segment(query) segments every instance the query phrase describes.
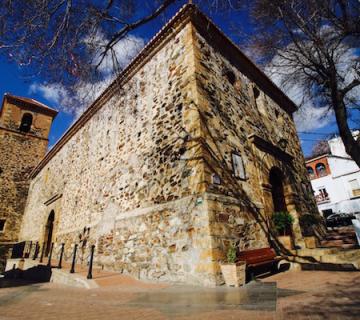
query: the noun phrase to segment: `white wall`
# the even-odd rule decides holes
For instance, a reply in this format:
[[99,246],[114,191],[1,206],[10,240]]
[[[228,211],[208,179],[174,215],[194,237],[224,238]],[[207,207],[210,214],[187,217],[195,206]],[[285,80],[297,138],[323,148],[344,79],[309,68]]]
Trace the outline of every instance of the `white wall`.
[[[346,153],[344,145],[341,138],[339,137],[335,137],[337,138],[330,139],[328,142],[331,152],[332,155],[334,155],[342,157],[348,157],[350,156]],[[360,131],[358,130],[353,132],[353,136],[355,137],[359,137]]]
[[318,189],[325,188],[329,196],[330,201],[319,204],[318,205],[320,211],[331,209],[335,212],[360,212],[360,199],[353,196],[352,190],[349,181],[352,180],[357,179],[360,186],[360,170],[357,166],[354,161],[347,159],[329,156],[327,160],[330,168],[331,174],[327,176],[312,180],[311,181],[316,196],[319,193]]

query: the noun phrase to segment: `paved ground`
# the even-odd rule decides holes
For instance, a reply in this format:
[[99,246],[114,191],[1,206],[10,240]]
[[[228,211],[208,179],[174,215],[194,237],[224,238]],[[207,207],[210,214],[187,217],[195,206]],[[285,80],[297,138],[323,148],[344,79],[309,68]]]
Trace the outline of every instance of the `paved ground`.
[[156,320],[175,319],[179,320],[192,319],[295,319],[360,319],[360,272],[336,272],[304,271],[302,272],[286,272],[254,282],[240,289],[220,287],[215,289],[206,289],[194,287],[154,285],[145,284],[138,281],[132,281],[126,278],[121,281],[113,281],[110,276],[101,288],[93,289],[77,289],[48,283],[44,284],[35,284],[16,282],[10,282],[0,279],[0,320],[25,319],[31,320],[50,319],[125,319]]

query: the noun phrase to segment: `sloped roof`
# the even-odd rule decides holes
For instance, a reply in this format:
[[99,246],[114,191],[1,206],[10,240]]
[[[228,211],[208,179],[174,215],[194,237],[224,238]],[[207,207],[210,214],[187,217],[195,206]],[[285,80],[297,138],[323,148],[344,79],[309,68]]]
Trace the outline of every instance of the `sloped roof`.
[[199,32],[235,66],[239,68],[249,79],[256,83],[261,90],[262,90],[276,102],[286,111],[291,114],[297,110],[297,106],[238,48],[214,23],[193,4],[185,4],[161,29],[147,44],[140,52],[110,85],[88,108],[82,115],[65,133],[32,172],[31,177],[35,177],[37,174],[48,162],[70,139],[111,97],[117,87],[127,82],[133,75],[139,67],[146,63],[149,57],[159,45],[163,41],[171,34],[173,34],[174,28],[191,21]]
[[36,109],[37,108],[42,110],[54,117],[58,114],[58,111],[49,107],[46,105],[36,100],[31,98],[23,97],[12,95],[8,93],[5,93],[3,100],[3,104],[5,100],[5,99],[9,99],[10,101],[12,100],[16,102],[26,104],[24,105],[30,106]]

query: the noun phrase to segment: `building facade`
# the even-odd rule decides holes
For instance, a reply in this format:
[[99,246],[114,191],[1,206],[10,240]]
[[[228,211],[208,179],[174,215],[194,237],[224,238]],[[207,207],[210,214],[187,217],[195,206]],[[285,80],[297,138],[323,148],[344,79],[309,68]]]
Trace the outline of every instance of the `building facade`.
[[18,241],[21,223],[24,210],[30,182],[29,176],[32,171],[39,163],[46,153],[48,144],[48,136],[52,121],[58,112],[34,100],[15,96],[5,93],[2,103],[0,114],[0,245],[5,245],[14,243]]
[[51,243],[55,242],[55,249],[65,242],[65,258],[70,257],[75,243],[79,245],[79,259],[86,259],[89,245],[96,244],[95,263],[103,268],[128,273],[142,279],[173,281],[213,286],[222,282],[219,262],[225,258],[227,249],[233,243],[239,244],[240,249],[269,247],[269,220],[274,211],[289,211],[295,218],[293,233],[297,245],[303,244],[298,218],[301,214],[317,212],[292,116],[295,106],[216,26],[193,5],[186,5],[161,30],[123,72],[121,76],[97,99],[44,158],[32,174],[32,179],[21,231],[21,239],[40,243],[48,251]]
[[[341,138],[337,137],[328,141],[330,149],[330,154],[327,154],[307,160],[306,165],[319,209],[325,218],[333,213],[360,213],[360,169],[346,152],[343,144]],[[355,131],[353,136],[359,136],[359,131]]]

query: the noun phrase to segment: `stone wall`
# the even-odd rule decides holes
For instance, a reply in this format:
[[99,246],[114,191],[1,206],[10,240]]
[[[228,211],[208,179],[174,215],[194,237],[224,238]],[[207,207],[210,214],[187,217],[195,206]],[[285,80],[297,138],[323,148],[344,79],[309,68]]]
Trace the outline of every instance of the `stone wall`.
[[[0,232],[0,242],[17,242],[29,187],[29,174],[45,155],[48,143],[47,137],[51,124],[52,118],[48,116],[31,111],[24,105],[18,105],[17,103],[10,101],[6,98],[2,107],[0,119],[0,219],[6,219],[4,232]],[[22,114],[25,112],[33,114],[33,123],[30,132],[22,134],[19,130]]]
[[[268,171],[275,165],[282,169],[286,178],[288,208],[295,216],[303,209],[300,203],[305,197],[301,183],[307,184],[306,173],[295,129],[290,115],[261,93],[262,100],[258,110],[251,92],[253,84],[241,71],[235,68],[201,36],[191,22],[185,21],[172,27],[172,32],[161,36],[155,47],[133,73],[94,114],[45,165],[32,181],[21,234],[22,239],[42,242],[46,241],[46,224],[51,210],[55,212],[53,240],[58,245],[64,241],[66,250],[65,259],[70,260],[74,242],[80,245],[79,261],[87,261],[89,244],[96,244],[95,263],[105,268],[132,274],[140,278],[214,285],[223,282],[219,269],[219,261],[224,259],[228,246],[236,241],[242,249],[268,246],[267,234],[257,214],[264,218],[271,212],[268,196]],[[295,156],[291,166],[285,163],[272,154],[259,149],[248,136],[254,133],[272,145],[277,145],[280,137],[288,140],[288,151],[279,151],[284,157],[290,152]],[[234,179],[231,164],[231,154],[234,150],[244,157],[247,176],[244,180]],[[224,76],[224,67],[230,68],[238,81],[230,84]],[[214,172],[221,179],[220,185],[213,182]]]
[[200,273],[196,269],[201,262],[202,246],[208,248],[203,239],[209,236],[206,210],[193,209],[201,174],[200,165],[188,163],[182,160],[187,132],[196,133],[196,122],[193,117],[192,105],[196,91],[195,86],[192,28],[189,23],[177,33],[169,36],[149,60],[114,95],[70,140],[47,164],[32,181],[21,235],[22,239],[45,242],[45,225],[51,209],[55,211],[54,242],[66,242],[66,257],[70,257],[73,243],[78,242],[84,228],[90,228],[87,243],[96,243],[96,263],[105,267],[135,274],[143,278],[189,281],[193,278],[199,283],[215,283],[210,274]]
[[[293,230],[296,245],[303,245],[302,236],[298,222],[299,215],[310,212],[317,213],[316,205],[311,191],[311,187],[305,167],[305,163],[292,115],[275,103],[253,80],[245,67],[235,67],[219,51],[215,50],[198,31],[195,36],[196,75],[199,100],[198,107],[203,138],[199,144],[203,151],[205,166],[204,177],[207,192],[213,196],[209,203],[209,217],[213,248],[215,252],[225,253],[232,242],[238,244],[240,249],[268,247],[270,217],[274,211],[269,176],[271,168],[277,168],[282,172],[286,206],[295,219]],[[235,178],[232,163],[232,152],[241,156],[244,163],[245,177]],[[279,147],[280,140],[287,142],[283,148]],[[214,260],[221,259],[219,254],[214,256]],[[219,180],[214,183],[214,175]]]

